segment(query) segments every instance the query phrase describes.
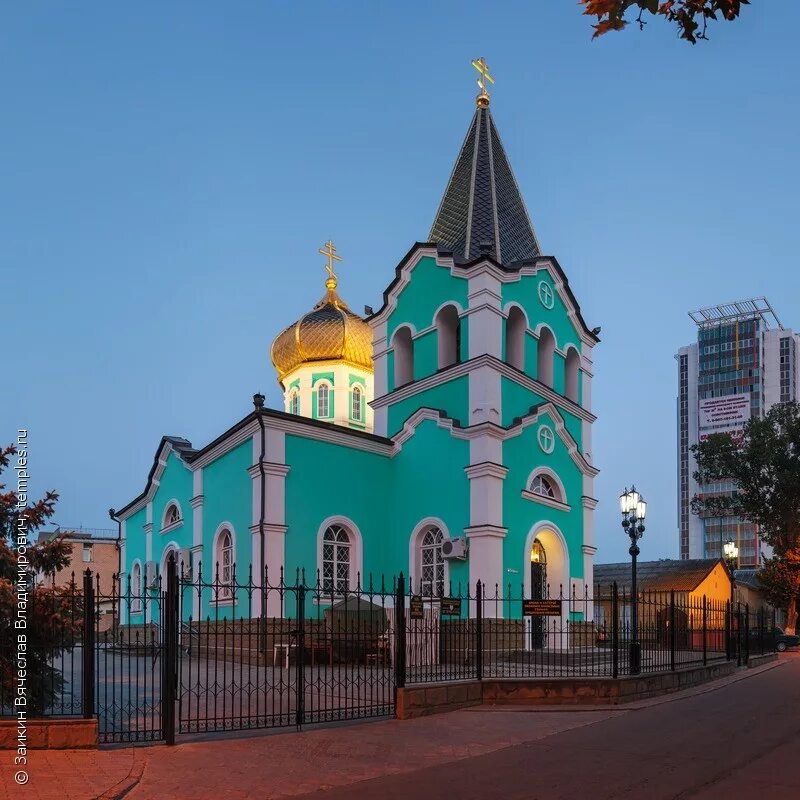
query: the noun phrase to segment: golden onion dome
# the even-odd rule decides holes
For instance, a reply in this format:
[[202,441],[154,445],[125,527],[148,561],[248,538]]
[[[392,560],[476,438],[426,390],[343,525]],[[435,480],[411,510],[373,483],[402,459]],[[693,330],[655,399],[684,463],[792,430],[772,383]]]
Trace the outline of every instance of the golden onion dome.
[[327,291],[324,297],[305,315],[281,332],[274,340],[271,347],[271,360],[277,371],[281,384],[287,375],[305,363],[319,361],[343,361],[371,371],[373,367],[372,348],[372,330],[363,318],[352,312],[336,292],[336,279],[332,274],[326,282]]

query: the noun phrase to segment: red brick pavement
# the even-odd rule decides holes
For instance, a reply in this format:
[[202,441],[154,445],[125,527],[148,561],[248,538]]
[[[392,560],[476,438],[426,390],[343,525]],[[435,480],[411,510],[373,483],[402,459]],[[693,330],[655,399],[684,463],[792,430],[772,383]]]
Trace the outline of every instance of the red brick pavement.
[[626,714],[634,710],[709,691],[772,668],[774,664],[675,695],[614,708],[605,707],[537,708],[477,708],[407,721],[390,720],[267,735],[262,732],[182,743],[175,747],[161,746],[80,751],[30,751],[28,767],[30,782],[22,788],[14,783],[13,753],[0,753],[0,799],[62,800],[114,800],[124,794],[126,800],[161,800],[168,798],[231,800],[241,798],[284,798],[383,776],[390,776],[491,753]]

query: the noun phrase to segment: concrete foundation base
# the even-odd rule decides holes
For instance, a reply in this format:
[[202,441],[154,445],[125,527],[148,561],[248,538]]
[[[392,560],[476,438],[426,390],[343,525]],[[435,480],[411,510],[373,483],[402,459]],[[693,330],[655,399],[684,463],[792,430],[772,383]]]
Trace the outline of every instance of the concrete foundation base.
[[577,678],[492,679],[436,684],[418,685],[397,689],[396,715],[397,719],[407,719],[479,705],[616,705],[680,691],[734,674],[737,670],[756,667],[778,658],[773,654],[751,658],[747,667],[737,667],[736,662],[721,662],[669,672],[611,678]]
[[98,745],[98,719],[33,719],[25,722],[24,739],[20,739],[21,730],[15,719],[0,719],[0,750],[15,750],[19,747],[24,746],[29,749],[96,749]]

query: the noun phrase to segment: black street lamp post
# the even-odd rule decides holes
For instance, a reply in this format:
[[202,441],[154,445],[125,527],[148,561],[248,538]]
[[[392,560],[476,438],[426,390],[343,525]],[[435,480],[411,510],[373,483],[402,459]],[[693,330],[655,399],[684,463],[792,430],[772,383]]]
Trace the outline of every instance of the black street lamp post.
[[726,543],[723,547],[724,558],[729,570],[731,577],[731,608],[733,609],[735,601],[735,570],[737,567],[739,555],[739,549],[735,542],[731,540]]
[[632,625],[629,652],[629,674],[638,675],[641,670],[641,644],[639,640],[638,619],[637,558],[640,552],[638,541],[642,536],[645,530],[644,522],[646,515],[646,502],[636,490],[634,485],[630,490],[626,488],[620,497],[620,507],[622,514],[622,526],[632,542],[629,551],[632,560],[631,587],[631,621]]

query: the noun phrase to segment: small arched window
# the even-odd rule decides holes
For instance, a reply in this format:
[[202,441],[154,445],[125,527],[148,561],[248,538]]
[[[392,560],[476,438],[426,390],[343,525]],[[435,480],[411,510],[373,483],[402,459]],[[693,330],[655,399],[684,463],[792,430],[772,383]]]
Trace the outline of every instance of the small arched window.
[[142,609],[142,584],[141,565],[138,561],[134,563],[131,574],[131,613],[140,613]]
[[323,535],[322,550],[322,591],[340,594],[345,594],[349,588],[352,557],[352,542],[348,532],[342,525],[334,524],[327,527]]
[[556,497],[556,491],[551,480],[543,475],[535,475],[531,484],[531,490],[534,494],[555,499]]
[[419,566],[420,572],[420,592],[423,597],[444,597],[445,581],[445,562],[442,552],[442,544],[444,537],[442,530],[436,526],[430,526],[424,533],[420,540]]
[[565,396],[577,404],[579,397],[579,377],[580,357],[577,351],[574,347],[570,347],[567,352],[565,363]]
[[511,366],[521,371],[525,369],[525,335],[527,327],[527,320],[523,311],[517,306],[511,306],[506,323],[506,362]]
[[362,407],[363,393],[361,387],[357,385],[355,385],[352,390],[352,411],[351,409],[352,418],[356,421],[362,421]]
[[547,469],[537,469],[529,479],[527,491],[522,494],[527,495],[528,499],[547,501],[554,501],[560,504],[566,504],[567,500],[565,494],[563,485],[554,472]]
[[216,576],[217,588],[216,594],[219,599],[225,599],[233,597],[234,571],[234,554],[233,537],[230,529],[224,528],[219,534],[217,538],[216,566],[217,572]]
[[320,418],[326,418],[330,416],[330,389],[327,383],[321,383],[317,391],[317,416]]
[[438,368],[441,369],[456,363],[460,362],[460,337],[461,329],[460,320],[457,308],[452,305],[445,305],[436,315],[435,324],[437,329],[438,349]]
[[410,328],[407,326],[402,326],[396,330],[393,338],[394,360],[394,389],[413,381],[414,345]]
[[289,412],[295,415],[299,415],[300,411],[300,399],[298,390],[293,390],[290,395],[289,404]]
[[181,522],[181,513],[178,504],[173,502],[166,507],[163,518],[162,529],[175,525]]
[[544,326],[540,329],[538,345],[537,372],[537,379],[546,386],[553,387],[553,373],[555,349],[555,338],[549,328]]

